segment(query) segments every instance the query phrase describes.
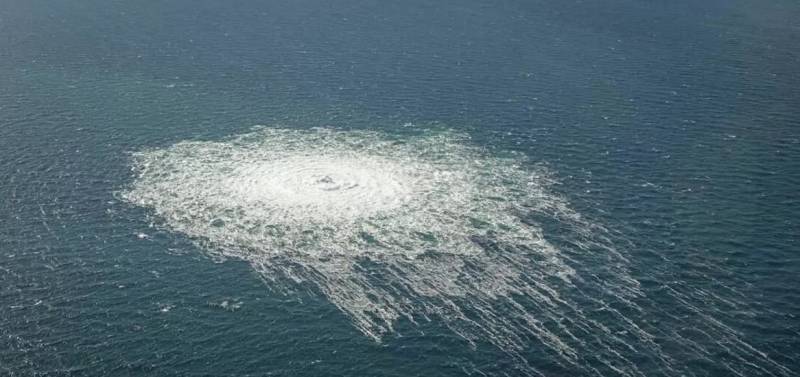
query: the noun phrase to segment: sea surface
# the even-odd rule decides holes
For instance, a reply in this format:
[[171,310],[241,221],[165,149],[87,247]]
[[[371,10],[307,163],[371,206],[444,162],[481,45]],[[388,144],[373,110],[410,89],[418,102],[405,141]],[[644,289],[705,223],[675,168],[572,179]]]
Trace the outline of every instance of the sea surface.
[[237,1],[1,0],[0,5],[0,376],[797,376],[800,372],[800,3],[788,0],[380,1],[343,0]]

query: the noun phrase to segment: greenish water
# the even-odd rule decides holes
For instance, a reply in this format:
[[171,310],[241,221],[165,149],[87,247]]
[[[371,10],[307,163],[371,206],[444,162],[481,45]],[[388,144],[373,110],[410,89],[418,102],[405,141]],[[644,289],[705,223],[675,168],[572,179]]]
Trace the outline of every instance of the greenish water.
[[800,260],[798,256],[800,159],[800,6],[787,1],[644,2],[387,2],[369,1],[220,2],[24,1],[0,2],[0,375],[295,375],[402,376],[415,375],[792,376],[800,369]]

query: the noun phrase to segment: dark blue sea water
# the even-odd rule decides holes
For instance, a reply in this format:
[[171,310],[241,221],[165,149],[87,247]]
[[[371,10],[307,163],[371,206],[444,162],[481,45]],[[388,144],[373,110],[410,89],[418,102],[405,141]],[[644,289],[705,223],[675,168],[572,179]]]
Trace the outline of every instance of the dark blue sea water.
[[[194,1],[4,0],[0,2],[0,375],[5,376],[503,376],[791,376],[800,373],[800,37],[800,3],[786,0],[430,1]],[[490,190],[528,198],[517,171],[544,172],[549,176],[542,208],[504,196],[460,207],[455,193],[402,218],[417,221],[440,205],[473,209],[475,218],[498,219],[501,202],[514,207],[512,225],[469,238],[447,232],[477,232],[436,220],[424,241],[470,245],[496,264],[464,258],[452,247],[458,270],[431,251],[398,241],[414,257],[399,262],[361,255],[357,245],[328,244],[346,254],[353,272],[323,257],[310,267],[297,260],[309,247],[296,244],[264,250],[270,234],[230,240],[224,230],[210,243],[188,227],[199,215],[184,201],[166,210],[158,200],[186,194],[165,186],[146,202],[126,199],[126,193],[153,188],[137,174],[136,152],[169,151],[180,142],[220,143],[218,159],[228,150],[267,148],[235,139],[259,126],[296,132],[312,142],[322,126],[344,141],[325,150],[377,139],[408,146],[397,166],[429,157],[425,139],[443,133],[473,150],[435,160],[490,178],[463,186],[476,196]],[[373,338],[358,326],[356,301],[401,311],[391,330]],[[298,281],[273,281],[275,266],[305,267]],[[337,225],[340,201],[310,203]],[[209,184],[198,205],[228,181],[186,175]],[[265,178],[255,168],[242,176],[267,179],[285,173],[271,164]],[[545,247],[525,237],[541,235],[558,260],[543,258]],[[343,175],[367,173],[335,162],[328,167]],[[389,202],[365,191],[369,209]],[[346,281],[356,285],[375,290],[357,298]],[[267,252],[289,259],[258,265]],[[573,273],[562,275],[541,265],[567,266]],[[390,222],[389,233],[419,224]],[[371,153],[392,161],[392,148]],[[206,168],[202,153],[186,158]],[[288,150],[313,154],[314,144]],[[512,257],[532,253],[530,266]],[[440,166],[419,164],[420,174]],[[441,216],[451,219],[467,214],[456,211]]]

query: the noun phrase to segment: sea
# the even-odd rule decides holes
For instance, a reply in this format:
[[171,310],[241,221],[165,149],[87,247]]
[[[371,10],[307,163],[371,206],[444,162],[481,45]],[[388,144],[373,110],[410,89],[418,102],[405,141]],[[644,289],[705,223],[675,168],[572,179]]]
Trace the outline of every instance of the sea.
[[800,3],[790,0],[436,0],[236,0],[1,0],[0,5],[0,376],[797,376],[800,372]]

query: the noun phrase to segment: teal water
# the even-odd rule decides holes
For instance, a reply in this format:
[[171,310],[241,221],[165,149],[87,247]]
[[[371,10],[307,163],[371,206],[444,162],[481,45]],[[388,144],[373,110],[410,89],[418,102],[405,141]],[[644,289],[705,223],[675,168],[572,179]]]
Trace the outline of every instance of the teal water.
[[0,375],[257,375],[316,375],[791,376],[800,371],[800,248],[800,168],[800,6],[789,1],[421,2],[335,1],[158,2],[6,0],[0,4]]

